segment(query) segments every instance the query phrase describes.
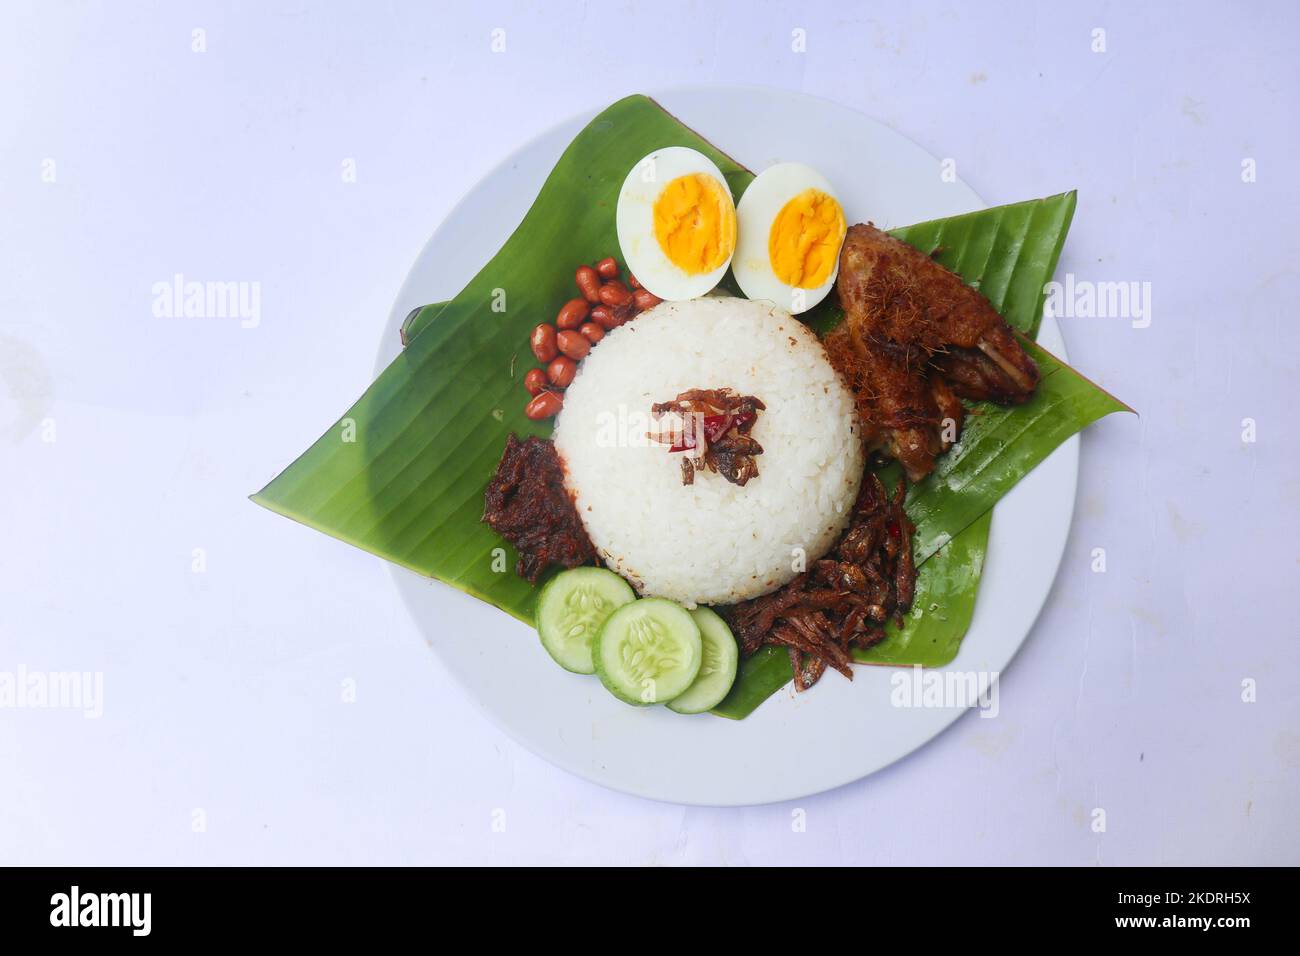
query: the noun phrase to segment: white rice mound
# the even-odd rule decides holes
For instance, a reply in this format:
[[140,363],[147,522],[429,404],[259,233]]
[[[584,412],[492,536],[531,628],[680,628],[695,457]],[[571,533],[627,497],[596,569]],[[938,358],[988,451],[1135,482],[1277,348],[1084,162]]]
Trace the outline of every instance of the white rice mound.
[[[733,603],[767,593],[788,582],[831,548],[848,521],[863,472],[863,450],[852,396],[830,364],[817,337],[789,314],[768,304],[736,298],[707,298],[659,305],[609,333],[587,356],[565,395],[553,442],[566,468],[566,483],[591,539],[606,565],[629,580],[641,594],[669,598],[685,605]],[[702,468],[691,486],[682,485],[681,453],[645,438],[646,431],[661,429],[650,416],[651,405],[669,401],[690,388],[726,388],[764,402],[751,433],[764,450],[755,458],[759,473],[742,488]]]

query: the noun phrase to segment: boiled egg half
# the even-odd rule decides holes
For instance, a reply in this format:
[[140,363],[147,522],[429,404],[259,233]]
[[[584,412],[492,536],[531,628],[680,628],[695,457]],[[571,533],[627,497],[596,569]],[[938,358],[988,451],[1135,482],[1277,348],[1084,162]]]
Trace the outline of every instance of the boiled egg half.
[[651,153],[634,166],[624,182],[617,201],[616,222],[618,241],[626,266],[642,286],[663,300],[682,300],[698,297],[712,290],[724,276],[735,252],[737,237],[737,213],[730,190],[719,168],[699,151],[684,147],[667,147]]
[[791,162],[774,165],[755,177],[743,195],[738,209],[739,231],[732,272],[747,298],[767,300],[794,314],[805,312],[823,300],[837,279],[840,252],[847,229],[843,210],[830,182],[810,167]]

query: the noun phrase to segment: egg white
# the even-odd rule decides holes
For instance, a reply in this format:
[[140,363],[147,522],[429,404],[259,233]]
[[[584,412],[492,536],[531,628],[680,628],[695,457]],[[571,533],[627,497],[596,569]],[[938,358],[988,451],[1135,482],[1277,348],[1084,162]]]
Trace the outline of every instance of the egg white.
[[737,246],[732,265],[736,280],[746,297],[753,300],[766,300],[792,313],[804,312],[821,302],[833,286],[838,274],[838,257],[827,280],[816,288],[799,289],[782,281],[774,272],[769,256],[769,241],[772,225],[786,204],[807,189],[817,189],[840,202],[839,197],[829,182],[820,174],[804,164],[789,162],[771,166],[754,179],[743,194],[737,210]]
[[626,266],[642,286],[663,300],[683,300],[696,298],[712,290],[724,276],[732,259],[731,255],[717,268],[709,272],[691,275],[671,261],[660,246],[655,233],[653,214],[654,204],[665,186],[679,177],[699,173],[714,177],[730,201],[734,201],[726,180],[716,165],[698,151],[684,147],[666,147],[649,154],[634,166],[623,183],[616,206],[616,228],[619,245]]

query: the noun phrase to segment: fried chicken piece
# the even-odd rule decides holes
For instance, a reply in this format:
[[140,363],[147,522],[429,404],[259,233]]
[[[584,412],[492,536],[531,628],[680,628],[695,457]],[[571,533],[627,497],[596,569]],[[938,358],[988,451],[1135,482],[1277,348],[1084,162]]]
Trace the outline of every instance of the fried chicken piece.
[[837,290],[846,320],[825,340],[829,356],[855,393],[868,445],[900,461],[913,482],[933,470],[934,459],[957,439],[966,413],[959,399],[990,400],[1007,404],[1023,402],[1032,395],[1038,380],[1038,369],[999,314],[984,297],[930,257],[867,223],[850,227],[842,250]]
[[1035,362],[1024,352],[1011,329],[1004,324],[985,331],[974,350],[952,345],[945,353],[936,353],[932,358],[932,366],[944,377],[956,396],[974,400],[989,400],[1002,404],[1021,404],[1031,397],[1038,382],[1039,372]]
[[933,469],[934,459],[949,446],[943,439],[945,417],[953,418],[954,427],[946,431],[954,436],[959,433],[965,410],[958,401],[941,409],[935,390],[924,374],[924,357],[886,340],[855,334],[846,321],[824,341],[830,362],[844,377],[855,398],[858,414],[863,426],[863,438],[868,450],[878,450],[902,463],[910,480],[918,480]]
[[[904,346],[921,348],[928,356],[960,350],[975,351],[990,360],[992,368],[985,371],[1000,379],[991,385],[1010,400],[1022,401],[1030,397],[1038,381],[1038,368],[1022,350],[1005,321],[986,299],[954,273],[914,247],[868,224],[859,224],[849,228],[841,255],[841,271],[837,286],[849,323],[867,323],[875,336]],[[989,393],[962,397],[991,398]]]

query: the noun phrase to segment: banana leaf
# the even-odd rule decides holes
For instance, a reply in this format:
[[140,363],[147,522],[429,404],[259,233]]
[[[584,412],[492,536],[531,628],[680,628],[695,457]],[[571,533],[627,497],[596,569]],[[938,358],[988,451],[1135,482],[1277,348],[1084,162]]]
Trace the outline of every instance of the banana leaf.
[[[551,316],[572,293],[571,265],[617,252],[612,209],[626,170],[652,149],[677,144],[699,149],[716,162],[738,196],[753,176],[643,96],[615,102],[582,131],[561,157],[527,216],[498,253],[453,301],[419,311],[403,328],[407,347],[333,427],[257,495],[255,502],[423,574],[438,578],[531,623],[534,589],[513,573],[514,551],[480,522],[482,495],[508,433],[545,435],[551,426],[524,418],[521,378],[531,363],[526,337],[539,316]],[[950,659],[970,617],[983,551],[984,516],[1003,492],[1049,451],[1106,407],[1086,381],[1066,370],[1072,389],[1034,421],[1005,416],[981,431],[967,471],[955,451],[946,474],[961,486],[961,494],[924,498],[922,484],[913,489],[930,556],[918,581],[918,607],[947,606],[953,613],[924,615],[880,646],[881,663],[930,663]],[[1044,200],[912,227],[899,233],[960,271],[1006,309],[1039,308],[1042,286],[1051,273],[1073,205],[1073,194]],[[1092,398],[1085,415],[1075,407],[1081,396]],[[814,321],[834,322],[834,315],[825,309]],[[921,604],[921,592],[935,597]]]

